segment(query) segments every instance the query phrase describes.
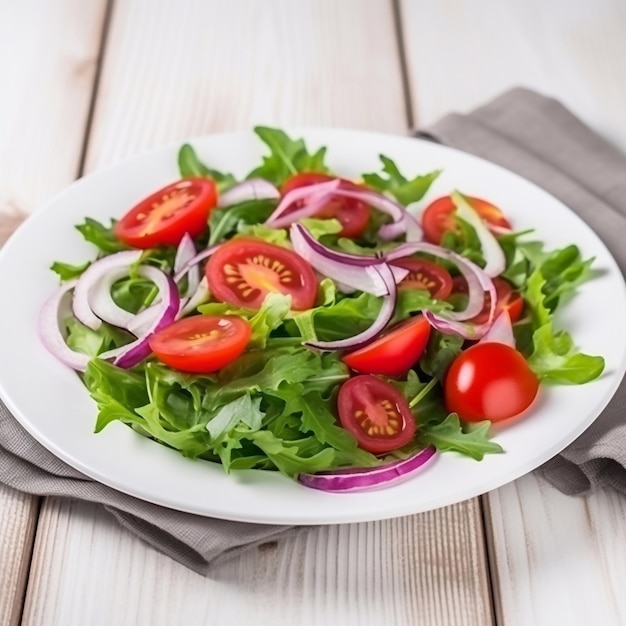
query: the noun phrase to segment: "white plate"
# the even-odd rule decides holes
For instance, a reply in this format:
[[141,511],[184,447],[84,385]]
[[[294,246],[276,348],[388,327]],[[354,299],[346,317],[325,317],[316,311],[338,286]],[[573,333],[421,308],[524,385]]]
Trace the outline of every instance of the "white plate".
[[[56,278],[48,268],[54,259],[77,263],[93,257],[93,250],[72,227],[88,215],[101,220],[121,215],[136,201],[178,177],[176,161],[177,146],[141,156],[88,176],[69,187],[25,223],[0,253],[0,292],[2,299],[0,334],[0,394],[20,423],[38,440],[60,458],[84,473],[127,494],[172,508],[208,516],[261,523],[314,524],[364,521],[407,515],[447,505],[490,491],[532,470],[562,450],[591,424],[612,397],[626,369],[626,291],[618,266],[595,234],[559,201],[515,174],[467,154],[415,139],[345,130],[298,130],[311,147],[328,146],[328,160],[332,169],[349,177],[378,169],[378,153],[391,156],[402,170],[411,175],[441,168],[444,172],[430,190],[423,203],[457,188],[468,194],[483,197],[502,207],[517,228],[536,227],[538,237],[552,247],[576,242],[587,256],[594,256],[601,276],[584,285],[559,319],[584,351],[605,356],[607,369],[600,379],[584,386],[541,388],[540,396],[529,415],[499,432],[497,439],[507,453],[488,456],[481,462],[445,452],[421,474],[403,484],[369,493],[330,494],[308,489],[274,472],[244,471],[227,476],[219,465],[185,459],[176,452],[140,436],[121,423],[113,423],[98,435],[93,434],[96,408],[77,376],[59,363],[40,345],[36,331],[38,313],[45,298],[56,288]],[[264,148],[251,133],[212,136],[192,141],[201,158],[212,165],[242,176],[257,163]]]

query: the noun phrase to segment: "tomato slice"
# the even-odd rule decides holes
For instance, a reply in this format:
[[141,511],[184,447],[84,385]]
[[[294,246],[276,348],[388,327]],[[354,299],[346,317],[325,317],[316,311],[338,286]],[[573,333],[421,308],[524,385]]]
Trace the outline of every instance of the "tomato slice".
[[251,336],[251,326],[245,319],[235,316],[204,316],[200,315],[179,320],[157,332],[149,340],[150,347],[159,360],[177,370],[194,373],[208,373],[216,371],[233,361],[242,354]]
[[445,403],[448,411],[457,413],[461,419],[472,422],[484,420],[499,421],[519,415],[529,407],[537,395],[539,382],[522,355],[512,347],[501,343],[488,342],[475,344],[460,354],[452,363],[446,375],[444,390]]
[[206,267],[206,273],[211,293],[219,300],[243,307],[260,308],[267,294],[273,292],[292,296],[292,310],[305,310],[313,307],[317,292],[317,281],[312,268],[306,261],[290,250],[254,238],[236,238],[222,245],[210,258]]
[[187,231],[194,238],[199,235],[206,229],[209,212],[217,203],[217,193],[215,183],[210,179],[190,178],[173,183],[148,196],[127,212],[115,226],[115,234],[123,242],[131,246],[143,249],[161,245],[177,245]]
[[390,452],[404,446],[413,439],[416,429],[415,420],[406,400],[398,390],[389,383],[370,375],[361,375],[352,378],[345,382],[340,389],[338,397],[338,409],[340,421],[343,427],[354,435],[360,447],[375,454]]
[[[496,277],[492,279],[496,290],[496,305],[494,318],[504,310],[508,311],[512,323],[518,321],[521,317],[524,307],[524,301],[519,291],[515,290],[512,285],[502,278]],[[476,324],[481,324],[488,321],[491,302],[490,297],[487,293],[483,308],[478,315],[471,319],[470,321]],[[451,295],[468,293],[467,283],[462,276],[457,276],[452,279],[453,286]]]
[[425,349],[430,335],[431,326],[422,315],[418,315],[397,327],[366,346],[342,357],[343,362],[352,369],[361,373],[378,374],[390,376],[398,376],[404,374],[418,361]]
[[393,261],[393,265],[408,269],[409,273],[399,284],[399,289],[420,289],[427,290],[433,298],[445,300],[450,294],[453,286],[452,278],[446,269],[435,263],[421,259],[407,258]]
[[[371,212],[367,205],[357,200],[337,196],[332,198],[317,212],[316,217],[326,219],[335,218],[343,225],[339,235],[348,238],[355,238],[361,235],[367,226]],[[294,189],[336,179],[336,177],[321,173],[303,172],[292,176],[286,180],[281,189],[283,195]],[[342,186],[358,189],[357,185],[347,180],[341,179]],[[303,201],[295,204],[293,208],[288,210],[285,214],[302,207]]]
[[[458,232],[458,227],[455,220],[454,213],[456,209],[451,196],[444,196],[432,202],[424,211],[422,215],[422,225],[426,240],[432,243],[439,244],[445,231]],[[466,197],[469,202],[483,220],[494,226],[511,228],[511,224],[498,207],[482,199],[473,197]]]

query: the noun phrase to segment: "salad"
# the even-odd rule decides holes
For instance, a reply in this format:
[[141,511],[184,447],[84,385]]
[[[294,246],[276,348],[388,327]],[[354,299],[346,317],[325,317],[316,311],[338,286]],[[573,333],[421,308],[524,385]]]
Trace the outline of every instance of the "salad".
[[580,353],[568,331],[557,327],[555,313],[591,274],[592,259],[584,259],[576,244],[549,251],[527,231],[516,231],[502,207],[457,191],[429,202],[422,201],[440,172],[434,171],[407,178],[391,159],[381,154],[381,171],[364,173],[355,181],[328,170],[325,147],[313,152],[278,129],[258,127],[254,130],[269,152],[242,181],[205,164],[191,145],[182,145],[177,159],[181,178],[130,207],[115,208],[119,218],[104,225],[88,217],[75,228],[97,249],[97,257],[77,266],[58,261],[52,265],[62,284],[41,309],[39,333],[43,343],[60,361],[77,371],[98,407],[96,433],[118,419],[140,433],[193,458],[221,463],[227,472],[238,469],[277,470],[312,488],[344,492],[391,484],[412,475],[440,452],[458,453],[477,459],[504,451],[492,437],[492,424],[525,416],[544,384],[583,384],[601,375],[604,359]]

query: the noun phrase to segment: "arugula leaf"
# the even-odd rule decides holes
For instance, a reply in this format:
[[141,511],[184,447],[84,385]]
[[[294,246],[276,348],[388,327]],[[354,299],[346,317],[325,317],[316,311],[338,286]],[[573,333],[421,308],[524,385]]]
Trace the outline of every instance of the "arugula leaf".
[[116,348],[128,343],[130,338],[128,334],[115,327],[103,322],[98,330],[93,330],[72,317],[68,317],[64,322],[67,333],[66,341],[68,345],[72,350],[86,354],[89,356],[96,356],[101,353],[110,349]]
[[605,362],[601,356],[593,356],[577,352],[570,334],[563,330],[555,332],[552,324],[548,322],[533,333],[533,352],[528,361],[530,367],[541,380],[562,384],[582,384],[598,378],[604,370]]
[[[540,379],[563,384],[582,384],[598,377],[604,369],[605,363],[601,356],[592,356],[577,352],[570,334],[565,331],[556,331],[553,322],[553,314],[546,304],[547,302],[558,303],[559,296],[572,290],[578,283],[580,277],[588,272],[589,264],[580,260],[578,255],[572,256],[571,251],[558,251],[552,254],[532,273],[527,282],[525,292],[525,299],[532,312],[533,327],[532,342],[532,352],[528,360],[529,366]],[[560,262],[569,258],[573,265],[577,265],[563,284],[553,284],[552,289],[543,275],[546,262],[554,262],[554,268],[559,268]],[[549,264],[547,272],[555,271]],[[550,295],[546,295],[546,291],[550,291]]]
[[362,178],[367,185],[382,192],[389,192],[402,204],[406,206],[417,201],[421,200],[441,172],[441,170],[436,170],[424,175],[419,175],[410,180],[401,173],[393,160],[381,154],[379,157],[383,165],[382,170],[387,176],[382,176],[377,173],[364,174]]
[[210,178],[215,182],[219,192],[224,192],[236,183],[235,177],[229,173],[223,173],[217,170],[210,168],[201,162],[194,148],[189,144],[184,144],[180,149],[178,155],[178,164],[181,177],[186,178],[196,177],[203,178]]
[[289,176],[303,171],[324,173],[328,171],[324,161],[327,148],[321,148],[312,154],[308,153],[305,143],[302,139],[293,140],[283,131],[279,129],[260,126],[256,126],[253,130],[270,149],[270,155],[263,157],[263,164],[249,173],[246,178],[261,177],[280,187]]
[[422,370],[426,374],[434,377],[442,383],[446,373],[453,360],[461,353],[464,339],[458,335],[450,334],[445,334],[433,329],[430,336],[426,349],[419,363]]
[[231,402],[221,407],[213,417],[207,423],[206,428],[210,435],[212,440],[216,440],[225,435],[240,423],[244,424],[252,431],[256,431],[261,428],[264,415],[264,412],[260,410],[261,398],[258,397],[253,400],[249,393],[245,393]]
[[85,240],[95,245],[103,254],[110,254],[129,249],[129,248],[117,238],[114,232],[115,220],[111,220],[111,226],[107,227],[90,217],[86,217],[83,224],[76,225],[75,227],[82,235]]
[[211,213],[209,219],[209,226],[210,234],[208,243],[209,247],[233,235],[246,224],[252,225],[265,222],[274,210],[276,206],[276,200],[250,200],[232,206],[214,209]]
[[49,268],[57,274],[62,282],[65,282],[77,278],[89,267],[91,263],[90,261],[77,265],[56,261]]
[[276,329],[290,312],[291,304],[291,296],[275,293],[269,293],[264,300],[260,309],[248,309],[227,303],[215,302],[199,306],[198,310],[205,315],[236,315],[249,321],[252,328],[252,334],[248,344],[248,349],[260,349],[265,348],[271,332]]
[[487,420],[473,424],[462,426],[457,413],[452,413],[442,422],[434,424],[426,423],[421,430],[421,438],[424,442],[432,444],[440,451],[454,451],[469,456],[478,461],[482,460],[485,454],[505,452],[499,444],[490,440],[489,430],[491,423]]
[[[324,448],[311,456],[303,456],[301,448],[305,439],[295,445],[291,445],[276,437],[270,430],[260,430],[249,435],[250,440],[263,451],[281,472],[294,478],[301,473],[314,473],[325,470],[334,465],[336,451],[332,448]],[[315,444],[315,438],[309,439]]]

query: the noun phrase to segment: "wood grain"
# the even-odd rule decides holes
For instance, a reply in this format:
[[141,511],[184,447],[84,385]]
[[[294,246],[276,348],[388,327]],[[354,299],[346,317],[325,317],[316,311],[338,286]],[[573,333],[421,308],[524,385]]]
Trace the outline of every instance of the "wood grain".
[[386,623],[403,626],[452,624],[456,626],[482,626],[489,623],[490,603],[482,566],[484,549],[478,500],[422,515],[381,522],[321,527],[286,540],[262,546],[218,567],[205,579],[165,557],[120,529],[114,519],[100,508],[72,501],[52,500],[43,509],[35,548],[28,599],[24,617],[24,624],[77,624],[129,626],[144,624],[167,626],[180,623],[247,625],[251,623],[309,626],[327,624],[375,626]]
[[[537,0],[512,2],[447,0],[434,3],[423,0],[401,0],[403,36],[414,119],[424,126],[451,110],[467,111],[514,85],[522,84],[558,98],[591,125],[626,150],[626,83],[626,41],[621,35],[626,28],[626,6],[616,0],[570,2],[558,0],[548,3]],[[626,623],[626,597],[622,589],[626,575],[626,520],[624,499],[612,492],[597,493],[587,498],[567,498],[532,474],[486,496],[489,537],[498,623],[507,625],[598,624],[616,626]]]
[[626,501],[622,495],[612,490],[601,491],[584,498],[568,497],[555,490],[545,481],[531,474],[489,495],[492,561],[497,577],[495,588],[499,597],[497,605],[500,622],[509,626],[562,624],[601,624],[605,626],[620,626],[626,623],[626,595],[623,590],[626,579]]
[[[97,624],[248,623],[361,625],[386,623],[488,626],[492,622],[479,503],[476,499],[441,511],[386,522],[326,527],[251,552],[218,568],[208,579],[195,575],[143,544],[117,525],[97,507],[51,499],[43,507],[24,615],[24,624]],[[345,126],[403,132],[406,128],[405,105],[391,3],[376,0],[236,2],[148,2],[129,0],[115,3],[86,160],[89,170],[160,144],[218,130],[247,129],[254,123]]]
[[[91,95],[104,6],[100,0],[84,3],[79,0],[25,0],[19,3],[0,1],[0,246],[26,215],[33,212],[45,200],[73,180],[78,170]],[[15,625],[20,619],[39,505],[37,499],[0,485],[0,624]]]

